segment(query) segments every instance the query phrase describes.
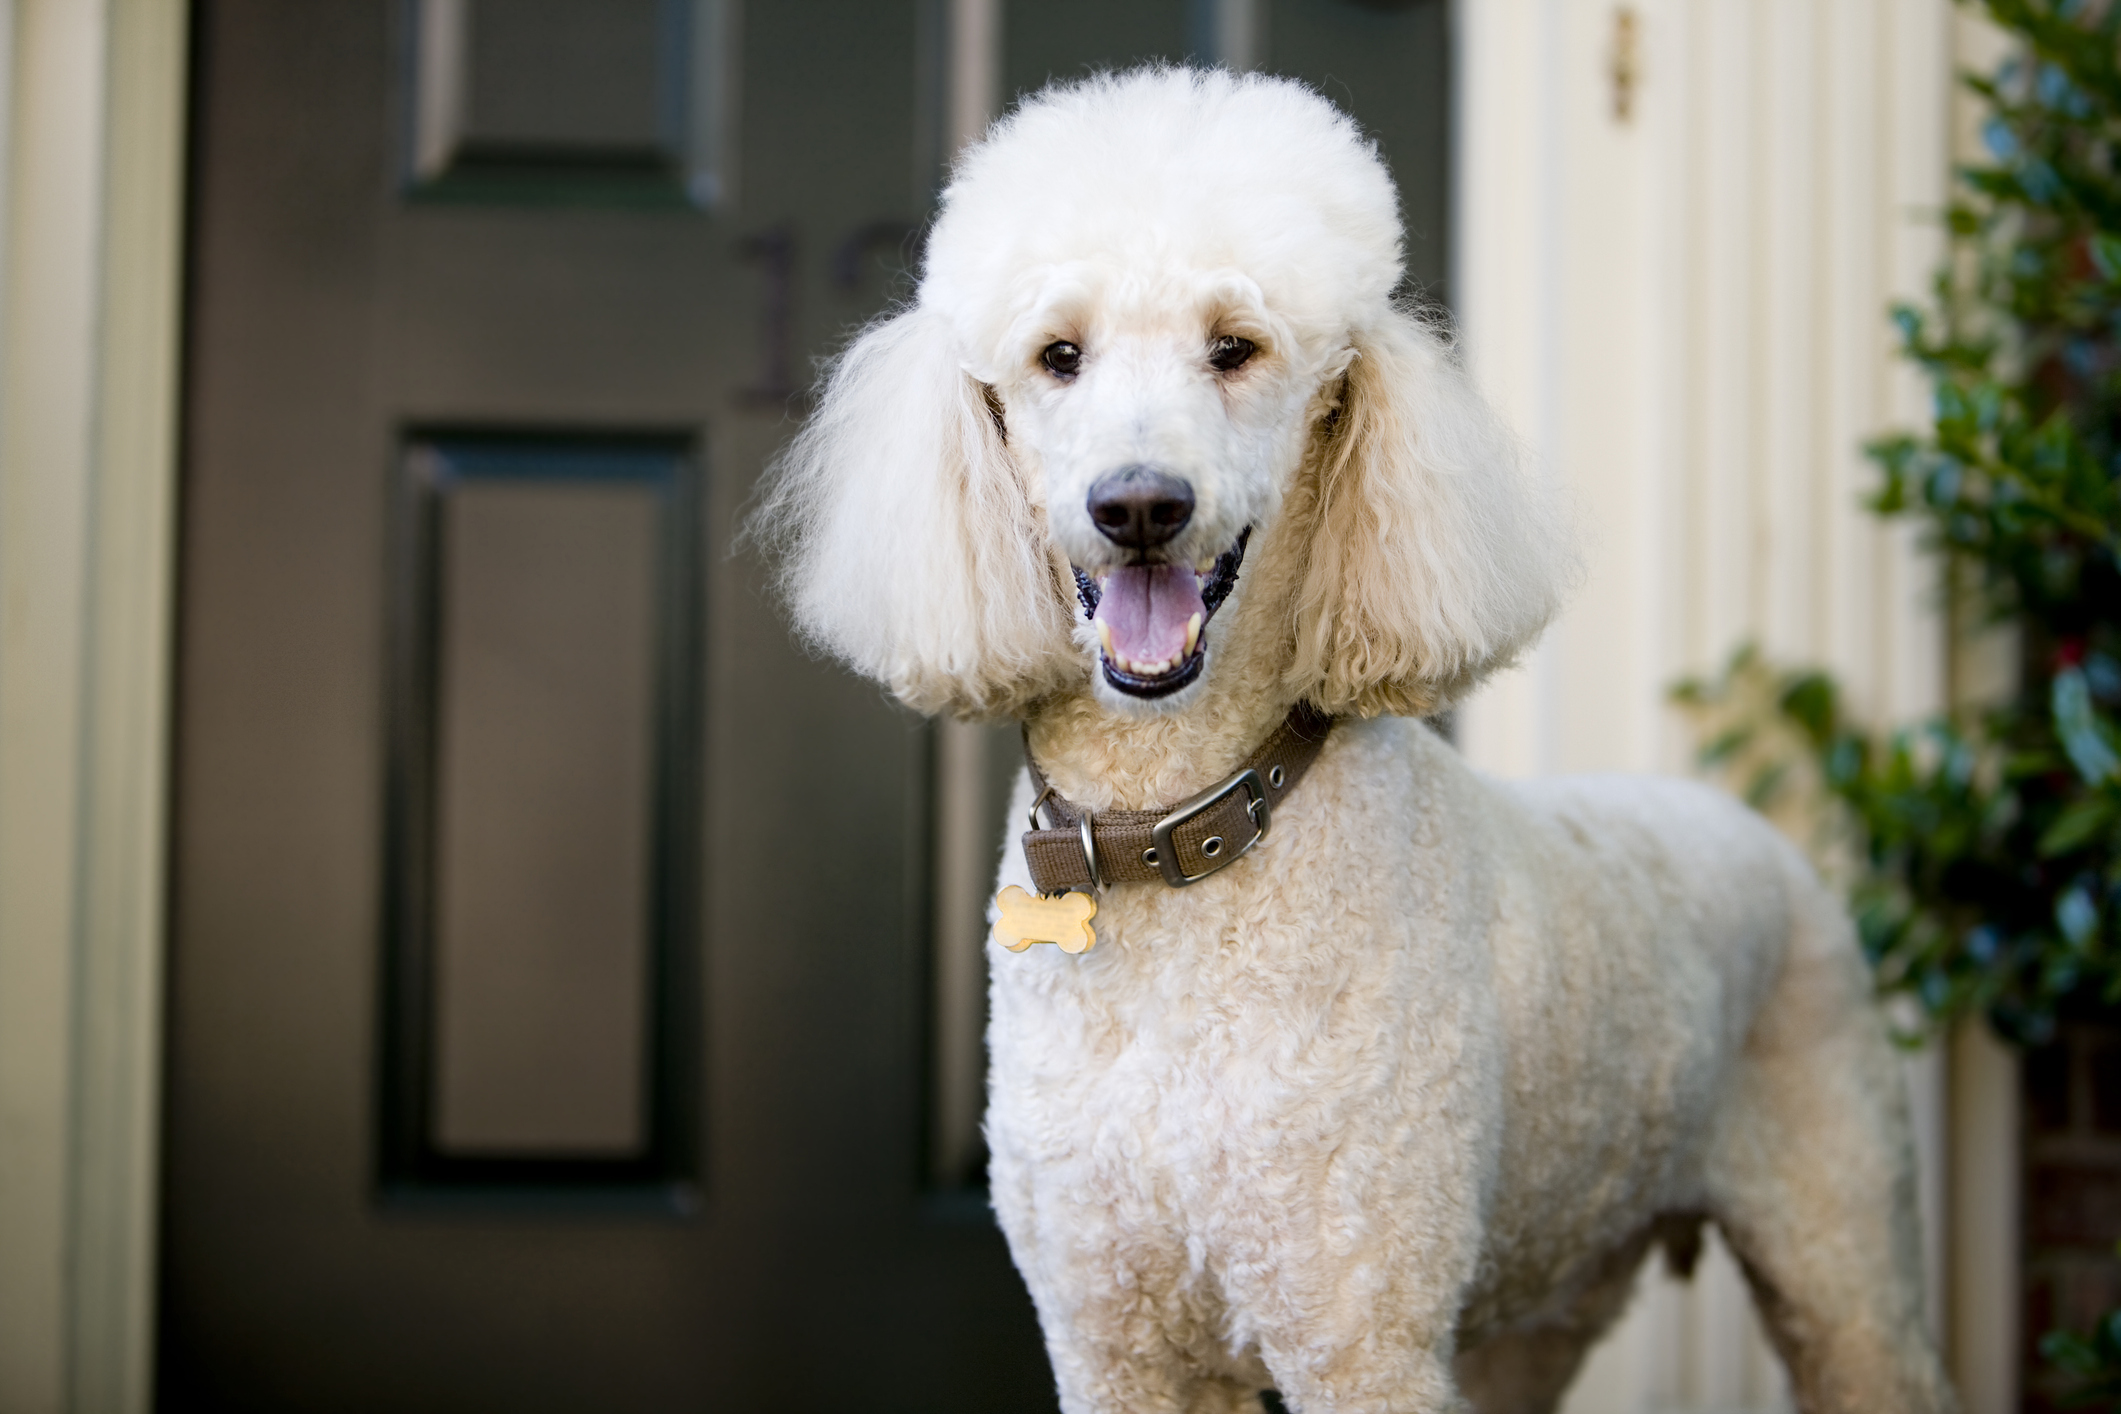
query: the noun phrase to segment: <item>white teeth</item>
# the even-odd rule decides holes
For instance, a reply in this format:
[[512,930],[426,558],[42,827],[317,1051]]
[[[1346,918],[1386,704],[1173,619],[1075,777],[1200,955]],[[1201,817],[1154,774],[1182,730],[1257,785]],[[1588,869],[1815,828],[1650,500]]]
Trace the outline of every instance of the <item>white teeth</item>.
[[1142,677],[1156,677],[1174,671],[1190,657],[1198,643],[1203,616],[1196,614],[1189,620],[1185,647],[1177,654],[1156,662],[1134,660],[1118,652],[1114,647],[1109,625],[1102,622],[1097,624],[1100,643],[1105,660],[1114,668],[1122,672]]

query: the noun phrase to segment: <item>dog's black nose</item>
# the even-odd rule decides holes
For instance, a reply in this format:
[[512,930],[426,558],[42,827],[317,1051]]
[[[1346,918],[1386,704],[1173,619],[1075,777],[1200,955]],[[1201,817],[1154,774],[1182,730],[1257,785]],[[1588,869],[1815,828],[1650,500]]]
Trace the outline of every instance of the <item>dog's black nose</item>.
[[1087,506],[1094,524],[1103,535],[1120,546],[1142,550],[1166,543],[1178,535],[1189,522],[1195,506],[1194,491],[1187,481],[1143,464],[1124,466],[1099,478],[1088,491]]

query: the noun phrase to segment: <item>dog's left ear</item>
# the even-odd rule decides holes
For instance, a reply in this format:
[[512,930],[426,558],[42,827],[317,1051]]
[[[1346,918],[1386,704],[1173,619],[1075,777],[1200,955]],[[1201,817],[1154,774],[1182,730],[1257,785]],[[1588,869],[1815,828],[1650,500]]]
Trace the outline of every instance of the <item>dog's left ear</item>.
[[1396,310],[1376,327],[1358,336],[1338,410],[1323,422],[1289,511],[1313,517],[1309,560],[1296,603],[1296,646],[1288,683],[1330,713],[1422,715],[1439,710],[1528,645],[1557,610],[1577,571],[1556,493],[1535,483],[1513,439],[1472,387],[1440,337],[1416,317]]

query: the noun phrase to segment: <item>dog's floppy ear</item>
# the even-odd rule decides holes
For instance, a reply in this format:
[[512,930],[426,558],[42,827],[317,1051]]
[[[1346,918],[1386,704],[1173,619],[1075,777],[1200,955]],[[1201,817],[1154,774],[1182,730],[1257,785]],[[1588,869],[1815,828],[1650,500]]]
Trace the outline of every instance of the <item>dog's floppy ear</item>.
[[1472,388],[1439,336],[1414,316],[1397,310],[1357,339],[1337,412],[1324,420],[1297,496],[1309,490],[1314,521],[1308,562],[1298,596],[1290,684],[1326,710],[1339,713],[1422,715],[1447,705],[1488,672],[1509,662],[1552,617],[1575,576],[1575,563],[1554,491],[1535,483],[1510,435]]
[[798,628],[808,641],[882,683],[915,709],[983,714],[1005,711],[1049,689],[1073,663],[1068,612],[1046,551],[1047,537],[1012,458],[990,392],[964,371],[942,319],[917,306],[874,324],[826,371],[817,404],[800,433],[772,469],[750,533],[781,555],[780,580]]

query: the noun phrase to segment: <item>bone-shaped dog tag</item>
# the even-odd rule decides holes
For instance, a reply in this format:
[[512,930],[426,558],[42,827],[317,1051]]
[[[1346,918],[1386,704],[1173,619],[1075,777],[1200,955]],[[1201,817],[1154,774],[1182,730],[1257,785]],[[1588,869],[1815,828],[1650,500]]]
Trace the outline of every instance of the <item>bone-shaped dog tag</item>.
[[1073,890],[1057,896],[1036,896],[1013,884],[1001,890],[996,900],[1001,913],[992,930],[995,941],[1011,951],[1022,952],[1035,942],[1052,942],[1069,954],[1081,954],[1094,946],[1097,937],[1089,921],[1098,910],[1094,897]]

